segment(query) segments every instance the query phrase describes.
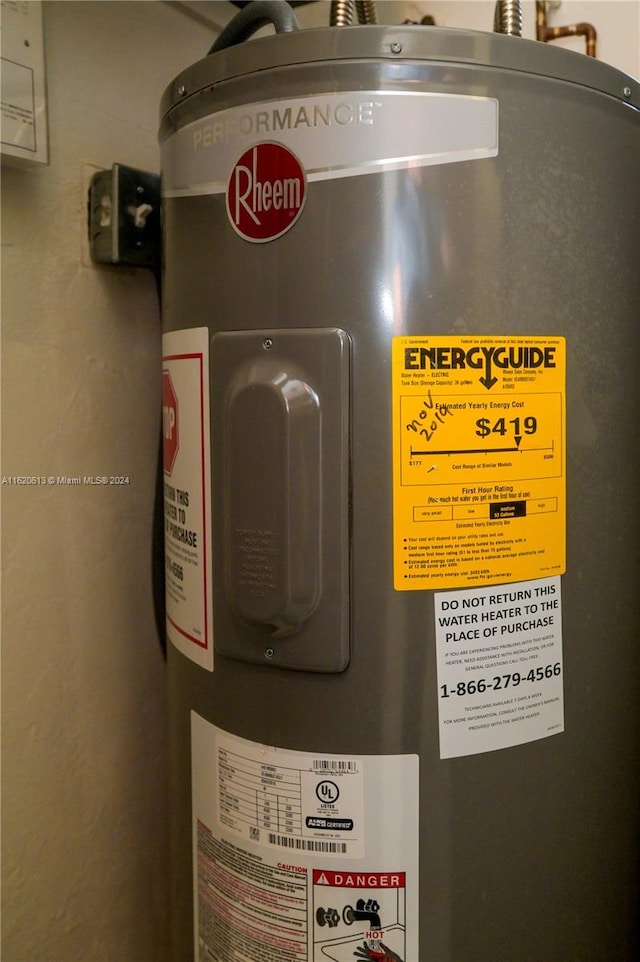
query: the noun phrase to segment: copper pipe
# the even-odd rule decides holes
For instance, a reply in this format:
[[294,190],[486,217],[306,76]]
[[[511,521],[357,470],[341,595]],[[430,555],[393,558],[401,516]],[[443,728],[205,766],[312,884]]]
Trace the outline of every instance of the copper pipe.
[[538,41],[546,42],[566,37],[579,36],[584,36],[586,41],[586,55],[596,58],[596,50],[597,32],[592,24],[582,22],[567,26],[555,27],[550,27],[547,22],[546,3],[542,0],[536,0],[536,37]]

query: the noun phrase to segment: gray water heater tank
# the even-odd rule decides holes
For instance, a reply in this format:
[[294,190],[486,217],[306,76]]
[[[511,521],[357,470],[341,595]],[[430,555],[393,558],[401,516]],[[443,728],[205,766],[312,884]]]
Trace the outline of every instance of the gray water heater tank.
[[179,76],[163,97],[161,130],[165,229],[163,376],[165,514],[171,753],[173,960],[236,962],[637,962],[640,801],[640,517],[639,513],[640,315],[640,88],[618,71],[580,55],[507,36],[417,27],[364,27],[297,31],[240,44],[205,58]]

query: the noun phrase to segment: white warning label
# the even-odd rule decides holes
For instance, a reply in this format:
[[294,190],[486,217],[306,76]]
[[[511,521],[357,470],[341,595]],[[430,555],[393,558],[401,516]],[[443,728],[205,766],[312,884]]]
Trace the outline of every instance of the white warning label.
[[485,588],[435,594],[435,622],[437,650],[440,740],[440,752],[442,759],[500,749],[533,741],[564,730],[564,716],[560,576]]
[[307,962],[307,875],[257,859],[228,841],[217,839],[203,822],[197,822],[197,854],[198,874],[197,887],[199,960],[255,959],[261,962]]
[[[416,755],[358,756],[300,752],[266,746],[228,734],[192,712],[192,766],[195,962],[327,962],[351,962],[355,959],[391,962],[415,962],[418,957],[418,759]],[[394,805],[388,803],[388,788],[393,788]]]
[[168,332],[163,337],[162,403],[164,495],[165,579],[167,634],[171,642],[186,656],[208,670],[213,668],[211,554],[211,525],[209,407],[208,334],[206,328]]

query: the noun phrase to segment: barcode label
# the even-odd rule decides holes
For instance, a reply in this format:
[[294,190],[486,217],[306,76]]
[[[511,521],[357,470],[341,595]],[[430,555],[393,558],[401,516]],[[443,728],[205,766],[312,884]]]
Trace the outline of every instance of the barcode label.
[[269,844],[306,851],[318,852],[328,854],[347,854],[347,844],[340,842],[333,842],[309,840],[276,835],[271,833],[269,835]]
[[312,766],[314,771],[320,771],[324,773],[356,772],[358,771],[358,763],[353,761],[317,759],[313,761]]

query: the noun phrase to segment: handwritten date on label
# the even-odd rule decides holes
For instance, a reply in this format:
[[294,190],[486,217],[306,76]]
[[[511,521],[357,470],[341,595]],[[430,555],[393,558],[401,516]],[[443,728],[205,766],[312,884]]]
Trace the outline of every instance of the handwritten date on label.
[[406,429],[414,432],[424,437],[427,442],[431,440],[438,428],[453,413],[444,402],[434,402],[431,391],[429,391],[427,397],[422,403],[422,407],[418,414],[418,416],[406,424]]

